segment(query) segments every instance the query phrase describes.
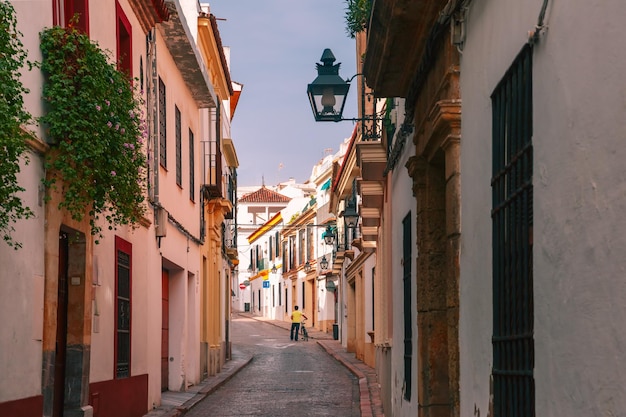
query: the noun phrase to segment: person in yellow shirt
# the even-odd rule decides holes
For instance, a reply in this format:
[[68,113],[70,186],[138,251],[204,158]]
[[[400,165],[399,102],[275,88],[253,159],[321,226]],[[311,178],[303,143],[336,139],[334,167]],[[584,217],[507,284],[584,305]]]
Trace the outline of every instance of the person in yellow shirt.
[[295,332],[295,341],[298,341],[298,337],[302,318],[307,319],[309,318],[300,311],[298,306],[294,306],[294,310],[290,316],[292,321],[291,329],[290,334],[290,339],[294,341],[294,330]]

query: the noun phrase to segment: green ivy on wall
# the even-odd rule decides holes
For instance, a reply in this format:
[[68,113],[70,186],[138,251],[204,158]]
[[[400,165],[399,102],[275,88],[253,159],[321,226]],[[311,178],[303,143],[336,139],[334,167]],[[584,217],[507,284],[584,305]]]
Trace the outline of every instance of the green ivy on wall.
[[47,109],[40,121],[45,128],[52,147],[46,159],[46,168],[53,174],[44,182],[47,187],[62,186],[59,208],[67,210],[75,220],[81,221],[86,213],[89,217],[92,235],[102,236],[101,219],[105,220],[110,230],[119,225],[137,226],[145,211],[144,201],[146,177],[146,157],[144,152],[147,130],[143,116],[141,95],[133,87],[133,82],[114,65],[110,52],[103,51],[98,44],[70,24],[67,28],[53,27],[40,32],[41,49],[43,53],[42,70],[46,78],[43,90],[43,96]]
[[17,30],[15,12],[12,5],[6,1],[0,1],[0,161],[0,235],[9,246],[17,249],[21,247],[21,243],[15,240],[12,235],[15,230],[13,225],[20,219],[27,219],[33,216],[31,209],[25,205],[18,195],[26,190],[19,185],[17,176],[20,171],[20,162],[28,163],[27,146],[26,142],[32,135],[24,128],[32,122],[32,117],[24,108],[24,97],[29,91],[21,84],[20,73],[25,66],[32,67],[31,63],[27,61],[27,54],[21,41],[22,34]]

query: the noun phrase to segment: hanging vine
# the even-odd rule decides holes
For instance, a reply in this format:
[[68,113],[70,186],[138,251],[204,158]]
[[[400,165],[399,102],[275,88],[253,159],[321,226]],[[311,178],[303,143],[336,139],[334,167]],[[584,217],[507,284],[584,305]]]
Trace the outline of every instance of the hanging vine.
[[143,103],[131,80],[116,68],[109,52],[104,51],[86,35],[70,25],[66,28],[56,27],[45,29],[40,35],[43,58],[41,67],[46,77],[43,90],[43,96],[48,110],[40,119],[53,146],[46,160],[46,167],[53,174],[44,182],[47,188],[60,186],[62,198],[58,208],[67,210],[75,220],[79,221],[89,214],[92,235],[102,236],[101,218],[105,220],[110,230],[119,225],[137,225],[145,212],[144,202],[146,157],[143,148],[147,133],[142,111]]
[[15,222],[32,217],[34,212],[24,204],[19,195],[26,190],[19,185],[18,177],[21,163],[28,164],[27,141],[32,136],[26,127],[33,122],[32,117],[24,108],[24,96],[30,92],[22,84],[20,78],[22,69],[27,66],[30,71],[32,65],[27,59],[27,54],[21,41],[22,34],[17,30],[15,12],[13,7],[8,1],[0,1],[0,161],[0,235],[7,244],[15,249],[19,249],[22,245],[12,237]]

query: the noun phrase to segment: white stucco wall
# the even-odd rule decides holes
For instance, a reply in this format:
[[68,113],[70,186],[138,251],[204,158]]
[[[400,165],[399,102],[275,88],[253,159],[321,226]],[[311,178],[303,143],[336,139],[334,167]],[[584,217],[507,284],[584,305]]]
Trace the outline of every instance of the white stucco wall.
[[[626,266],[623,212],[626,208],[624,105],[623,73],[626,68],[626,56],[623,52],[623,20],[626,10],[621,0],[570,2],[550,1],[546,21],[548,28],[533,53],[534,239],[534,313],[536,414],[548,416],[586,416],[619,415],[626,409],[626,376],[619,365],[626,343],[621,317],[626,315],[626,305],[622,300],[626,285],[623,277]],[[491,289],[491,106],[489,96],[525,42],[527,34],[536,24],[542,1],[515,2],[511,0],[475,1],[470,8],[467,30],[468,35],[461,62],[461,81],[463,102],[462,141],[462,216],[460,345],[461,365],[461,416],[474,416],[477,410],[486,415],[489,407],[489,384],[492,361],[491,336],[492,332]]]
[[[194,202],[189,197],[189,128],[193,131],[196,151],[195,174],[196,188],[202,181],[202,165],[199,161],[202,154],[200,120],[200,112],[161,36],[157,30],[157,71],[166,86],[168,143],[167,152],[167,170],[159,167],[159,201],[173,218],[193,237],[200,239],[200,196],[196,193]],[[201,267],[200,245],[169,220],[167,226],[167,236],[161,239],[160,252],[163,258],[163,267],[170,271],[170,288],[169,317],[170,321],[169,344],[169,389],[177,391],[199,382],[200,328],[198,319],[200,302],[198,286]],[[175,106],[179,109],[181,117],[182,150],[182,177],[181,186],[176,184]],[[207,262],[215,262],[217,258],[213,259],[209,258]]]
[[0,328],[0,368],[7,377],[0,379],[0,402],[41,395],[43,319],[44,285],[44,242],[42,238],[44,230],[44,215],[38,194],[38,185],[43,174],[41,162],[36,154],[29,154],[30,164],[23,167],[17,179],[29,185],[26,192],[21,194],[24,204],[31,208],[36,216],[32,219],[14,224],[15,232],[11,234],[15,240],[23,245],[21,249],[15,250],[7,245],[4,240],[0,241],[0,315],[3,319],[3,324]]
[[[3,324],[0,328],[0,368],[7,377],[0,379],[0,403],[18,399],[41,395],[44,282],[44,242],[43,238],[45,217],[43,200],[39,193],[39,189],[44,172],[42,158],[33,152],[26,152],[30,162],[27,166],[22,162],[18,179],[25,192],[20,194],[24,204],[34,212],[34,218],[13,224],[15,231],[11,233],[15,241],[22,243],[22,248],[16,251],[0,239],[0,315],[3,319]],[[38,33],[45,27],[51,25],[52,19],[51,2],[43,0],[11,2],[16,12],[17,28],[23,35],[21,39],[30,61],[41,61]],[[24,97],[24,107],[35,117],[42,114],[41,92],[42,74],[37,68],[30,71],[25,67],[22,72],[22,84],[32,91]],[[34,131],[41,137],[41,130],[33,126]]]
[[[111,232],[103,222],[104,238],[100,239],[100,245],[94,245],[94,285],[95,299],[92,307],[94,311],[92,330],[90,374],[90,382],[96,382],[114,379],[115,366],[114,361],[115,298],[115,235],[120,237],[132,244],[132,324],[131,375],[149,374],[149,397],[153,397],[160,392],[160,351],[155,354],[149,351],[154,349],[150,343],[151,334],[159,333],[158,343],[160,347],[160,319],[161,303],[160,284],[160,255],[156,244],[153,227],[141,227],[134,230],[123,226]],[[115,3],[90,5],[90,37],[99,43],[100,47],[111,50],[113,59],[116,55],[116,38],[111,29],[116,27],[116,16]],[[139,77],[141,56],[145,67],[145,36],[130,6],[124,1],[120,1],[120,6],[131,24],[133,52],[132,64],[134,76]],[[147,219],[153,217],[150,209],[146,214]],[[156,286],[158,293],[152,293],[152,286]],[[158,322],[151,318],[159,316]],[[96,317],[96,305],[98,312]]]
[[[410,212],[411,218],[411,225],[412,255],[411,264],[412,276],[415,277],[416,269],[416,260],[418,253],[415,240],[416,232],[416,201],[412,193],[413,181],[409,176],[405,166],[410,156],[415,155],[415,148],[413,144],[413,135],[407,138],[403,152],[392,173],[390,207],[391,215],[382,219],[385,228],[390,230],[392,251],[384,252],[390,257],[388,261],[391,269],[392,297],[394,301],[391,307],[393,320],[391,348],[391,416],[414,416],[418,414],[417,399],[417,344],[417,312],[415,308],[417,289],[413,283],[412,292],[412,303],[413,365],[411,402],[406,402],[403,397],[404,373],[404,310],[403,301],[404,297],[403,276],[403,220]],[[416,283],[414,277],[411,282]]]

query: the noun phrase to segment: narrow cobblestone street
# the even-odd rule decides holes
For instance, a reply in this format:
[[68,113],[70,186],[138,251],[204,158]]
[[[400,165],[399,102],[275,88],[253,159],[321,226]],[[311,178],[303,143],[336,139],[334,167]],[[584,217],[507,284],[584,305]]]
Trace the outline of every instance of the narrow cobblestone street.
[[359,361],[328,334],[309,328],[310,341],[293,342],[289,340],[289,323],[265,318],[246,313],[234,313],[232,323],[232,359],[225,363],[220,373],[209,377],[200,384],[190,387],[184,392],[165,391],[162,395],[162,404],[145,415],[145,417],[214,416],[320,416],[331,415],[339,417],[385,417],[382,408],[380,386],[374,369]]
[[353,417],[360,416],[359,401],[359,388],[357,378],[345,367],[328,354],[313,340],[296,342],[290,341],[288,335],[284,329],[246,317],[235,317],[232,327],[234,344],[243,352],[253,356],[253,360],[242,370],[223,386],[200,402],[185,414],[190,417],[245,416],[338,416]]

